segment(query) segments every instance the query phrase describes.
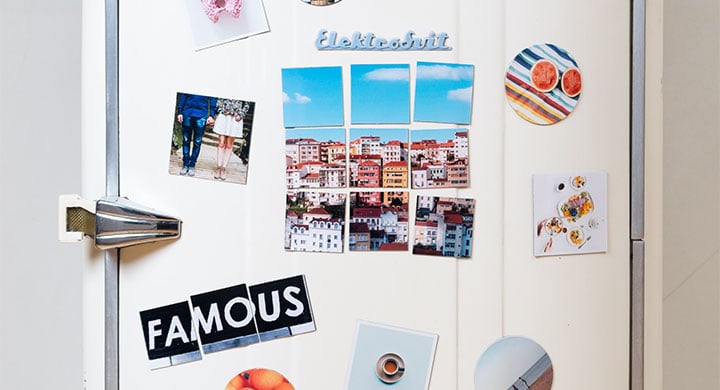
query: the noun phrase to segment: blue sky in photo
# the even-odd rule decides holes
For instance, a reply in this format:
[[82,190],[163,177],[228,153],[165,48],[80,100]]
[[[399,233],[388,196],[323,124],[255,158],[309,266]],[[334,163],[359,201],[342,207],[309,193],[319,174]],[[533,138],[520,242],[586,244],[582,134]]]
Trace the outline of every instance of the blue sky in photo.
[[382,143],[386,143],[393,140],[397,140],[403,142],[408,142],[408,128],[400,129],[392,129],[364,128],[350,128],[350,134],[349,141],[351,141],[359,138],[362,136],[379,136]]
[[299,138],[312,138],[319,142],[328,141],[337,141],[345,143],[345,128],[314,128],[312,129],[290,129],[286,130],[286,139]]
[[360,124],[394,123],[405,124],[410,123],[410,73],[408,64],[388,64],[376,65],[356,64],[351,66],[351,123]]
[[343,95],[342,80],[342,67],[297,68],[288,68],[282,69],[282,80],[284,127],[340,126],[344,125]]
[[419,121],[458,124],[470,124],[472,105],[474,74],[474,65],[422,62],[417,62],[414,115],[414,120]]
[[467,132],[467,129],[461,128],[452,128],[450,129],[439,129],[417,130],[411,130],[410,135],[410,142],[416,142],[424,140],[435,140],[440,143],[446,142],[455,138],[455,133],[460,132]]

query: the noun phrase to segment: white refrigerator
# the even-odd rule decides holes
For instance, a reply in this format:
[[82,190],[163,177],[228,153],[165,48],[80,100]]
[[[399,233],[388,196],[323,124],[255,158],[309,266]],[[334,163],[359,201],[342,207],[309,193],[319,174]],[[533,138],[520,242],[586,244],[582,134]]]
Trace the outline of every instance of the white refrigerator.
[[[430,390],[495,388],[475,382],[479,359],[496,341],[509,336],[527,337],[543,347],[552,364],[552,389],[630,389],[634,333],[631,328],[632,277],[631,254],[637,234],[631,220],[632,141],[633,3],[617,0],[603,2],[492,0],[417,1],[344,0],[324,5],[295,0],[244,0],[242,12],[265,21],[229,37],[198,27],[201,1],[83,2],[83,199],[119,195],[182,219],[181,238],[105,251],[89,249],[85,273],[85,365],[87,389],[222,389],[236,374],[255,368],[269,368],[282,374],[296,389],[354,389],[354,370],[367,370],[373,377],[375,365],[357,368],[360,329],[366,324],[430,336],[433,342],[426,371]],[[468,185],[416,188],[411,182],[413,166],[408,166],[408,249],[390,252],[350,250],[352,210],[346,208],[341,253],[285,250],[288,203],[287,101],[298,97],[288,93],[282,70],[324,67],[340,68],[342,90],[342,129],[349,144],[358,128],[406,129],[412,148],[414,131],[443,128],[467,135]],[[178,328],[149,327],[139,313],[190,300],[193,296],[244,284],[248,286],[303,275],[314,323],[308,331],[215,352],[198,352],[199,360],[156,369],[148,357],[148,330],[159,343],[183,338]],[[177,97],[179,92],[253,101],[252,135],[248,155],[236,155],[246,170],[240,183],[207,177],[181,175],[182,140],[177,141]],[[511,98],[508,79],[523,49],[550,45],[568,51],[582,73],[582,93],[566,114],[545,124],[533,123],[527,100]],[[398,124],[353,123],[353,66],[403,64],[409,76],[409,121]],[[469,257],[429,256],[412,251],[423,216],[418,196],[474,199]],[[466,123],[417,120],[420,67],[430,64],[460,64],[472,67],[471,115]],[[570,200],[567,195],[535,187],[542,177],[566,177],[569,190],[575,176],[600,180],[594,200],[602,233],[581,232],[591,251],[580,251],[566,232],[554,237],[552,227],[536,213],[538,199],[545,196],[567,226],[571,219],[553,206]],[[432,50],[400,50],[409,31],[445,44]],[[355,33],[387,39],[384,50],[351,47]],[[349,47],[323,50],[322,31],[337,33],[337,41]],[[351,186],[352,174],[348,173],[346,186],[326,191],[347,195],[368,189]],[[228,0],[218,23],[235,21]],[[402,388],[402,379],[393,384],[379,381],[373,386]],[[520,386],[514,378],[502,389]],[[416,374],[408,364],[405,379]],[[345,164],[352,165],[349,145]]]

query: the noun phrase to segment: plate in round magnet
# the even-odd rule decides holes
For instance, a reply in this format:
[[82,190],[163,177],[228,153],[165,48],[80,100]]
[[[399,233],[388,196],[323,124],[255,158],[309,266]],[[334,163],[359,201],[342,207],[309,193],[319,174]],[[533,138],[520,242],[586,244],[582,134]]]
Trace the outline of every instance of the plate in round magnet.
[[514,57],[507,70],[505,80],[505,86],[506,96],[510,105],[519,116],[532,123],[540,125],[550,125],[563,120],[573,112],[581,96],[581,78],[577,62],[567,51],[553,44],[547,43],[534,45],[524,49]]
[[403,358],[394,353],[386,353],[379,358],[376,365],[376,374],[383,383],[390,384],[398,382],[402,377],[405,371],[405,364]]
[[294,390],[295,388],[283,375],[274,370],[263,368],[256,368],[244,371],[234,376],[226,385],[225,390]]
[[516,389],[551,390],[554,373],[552,362],[543,347],[532,340],[525,337],[515,336],[508,336],[497,341],[487,348],[476,363],[475,370],[475,390],[500,389]]
[[323,6],[332,5],[340,2],[342,0],[300,0],[303,2],[311,5],[318,6]]

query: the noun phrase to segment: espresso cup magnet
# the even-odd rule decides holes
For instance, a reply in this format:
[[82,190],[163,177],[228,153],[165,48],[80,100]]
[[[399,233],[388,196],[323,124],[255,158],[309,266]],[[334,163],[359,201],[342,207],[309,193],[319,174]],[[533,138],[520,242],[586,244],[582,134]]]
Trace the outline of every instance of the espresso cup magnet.
[[376,375],[383,383],[390,384],[398,382],[404,374],[405,370],[405,365],[403,360],[399,355],[392,353],[386,353],[379,358],[376,365]]

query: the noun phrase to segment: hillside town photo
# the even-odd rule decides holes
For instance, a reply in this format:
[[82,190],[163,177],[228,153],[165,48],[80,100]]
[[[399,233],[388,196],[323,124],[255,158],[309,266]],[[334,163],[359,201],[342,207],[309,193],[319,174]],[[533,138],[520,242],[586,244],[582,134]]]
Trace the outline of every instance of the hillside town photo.
[[409,228],[408,209],[408,192],[350,192],[349,251],[408,251]]
[[286,160],[286,185],[289,190],[300,188],[339,188],[346,187],[346,178],[347,174],[345,156],[346,156],[345,135],[345,128],[329,128],[325,129],[306,129],[286,130],[285,152]]
[[343,253],[344,222],[346,203],[346,195],[341,193],[313,192],[287,192],[286,199],[285,237],[284,248],[289,251]]
[[408,129],[373,129],[351,128],[350,133],[350,141],[348,145],[350,178],[350,187],[387,188],[408,188]]
[[415,222],[413,254],[458,257],[471,257],[475,199],[425,196],[419,195],[417,199],[417,205]]
[[412,175],[411,180],[413,189],[433,188],[456,188],[469,187],[469,170],[468,133],[467,129],[444,129],[442,130],[413,130],[410,134],[410,158]]

